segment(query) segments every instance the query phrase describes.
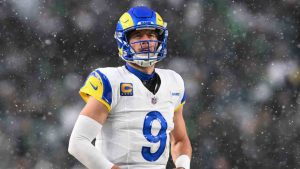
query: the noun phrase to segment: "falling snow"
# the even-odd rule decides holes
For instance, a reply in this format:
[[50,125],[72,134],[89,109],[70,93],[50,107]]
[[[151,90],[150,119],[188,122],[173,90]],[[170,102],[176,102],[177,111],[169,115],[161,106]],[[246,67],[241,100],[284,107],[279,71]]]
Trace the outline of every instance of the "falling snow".
[[[112,1],[106,0],[72,1],[5,0],[0,2],[0,121],[0,168],[33,168],[37,169],[64,168],[82,168],[78,161],[67,153],[68,141],[73,125],[84,104],[77,93],[89,72],[98,67],[118,66],[124,63],[117,57],[117,46],[113,37],[116,23],[121,14],[134,5],[147,5],[158,11],[168,24],[169,33],[168,46],[168,57],[157,66],[173,69],[183,77],[188,98],[184,108],[184,115],[193,150],[191,169],[272,168],[300,168],[300,72],[300,0],[266,1],[259,0],[245,1],[204,0],[196,1],[173,0],[161,1]],[[174,167],[170,159],[167,169]]]

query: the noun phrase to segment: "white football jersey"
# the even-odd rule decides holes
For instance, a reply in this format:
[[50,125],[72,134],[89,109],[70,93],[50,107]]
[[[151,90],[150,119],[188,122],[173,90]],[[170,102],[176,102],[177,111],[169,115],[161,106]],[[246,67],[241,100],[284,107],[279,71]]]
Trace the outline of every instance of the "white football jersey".
[[155,169],[165,169],[169,157],[170,133],[174,127],[173,118],[175,110],[185,103],[185,92],[183,80],[179,74],[171,70],[161,69],[156,68],[155,71],[159,76],[161,80],[161,84],[156,94],[151,93],[143,84],[141,80],[124,66],[113,68],[99,68],[92,72],[81,89],[80,94],[86,102],[89,95],[94,97],[105,105],[110,110],[107,120],[103,125],[101,133],[97,136],[96,145],[110,161],[124,169]]

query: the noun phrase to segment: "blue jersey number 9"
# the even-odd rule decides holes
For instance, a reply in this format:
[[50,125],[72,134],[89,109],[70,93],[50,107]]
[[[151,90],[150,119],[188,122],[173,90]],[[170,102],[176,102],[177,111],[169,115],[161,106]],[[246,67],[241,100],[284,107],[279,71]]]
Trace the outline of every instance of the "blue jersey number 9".
[[[151,147],[142,146],[142,156],[148,161],[155,161],[161,156],[165,149],[166,145],[167,136],[166,132],[167,128],[167,123],[165,119],[160,112],[156,111],[150,111],[146,116],[144,121],[143,132],[143,133],[145,137],[149,142],[154,143],[160,142],[160,145],[157,151],[153,153],[151,151]],[[156,136],[152,135],[151,131],[152,127],[152,124],[154,120],[156,120],[160,123],[161,127],[161,128],[157,135]]]

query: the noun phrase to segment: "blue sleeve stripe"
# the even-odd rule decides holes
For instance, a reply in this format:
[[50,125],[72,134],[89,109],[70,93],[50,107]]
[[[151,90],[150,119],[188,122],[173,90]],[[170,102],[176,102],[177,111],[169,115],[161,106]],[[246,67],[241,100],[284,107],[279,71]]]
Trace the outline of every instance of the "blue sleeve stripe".
[[182,98],[181,103],[184,103],[186,100],[186,91],[184,91],[184,94]]
[[100,75],[100,76],[102,80],[103,86],[103,90],[102,99],[108,103],[110,106],[112,102],[112,88],[110,83],[108,79],[103,73],[98,70],[95,71]]

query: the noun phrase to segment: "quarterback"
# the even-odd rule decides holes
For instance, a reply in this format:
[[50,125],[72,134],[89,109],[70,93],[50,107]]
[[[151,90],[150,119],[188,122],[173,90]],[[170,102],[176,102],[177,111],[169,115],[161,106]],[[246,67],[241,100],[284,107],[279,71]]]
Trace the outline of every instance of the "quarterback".
[[[167,40],[168,34],[167,25],[158,13],[144,6],[139,6],[132,8],[121,16],[116,26],[115,36],[118,46],[119,56],[127,63],[123,66],[115,67],[99,68],[90,73],[79,92],[86,104],[80,113],[74,127],[70,137],[68,151],[86,167],[92,169],[165,169],[171,150],[171,155],[177,169],[190,169],[190,162],[192,151],[191,145],[186,130],[185,123],[183,117],[183,108],[186,98],[184,84],[183,80],[180,75],[171,70],[155,68],[155,64],[165,58],[167,53]],[[95,145],[91,143],[96,138]]]

